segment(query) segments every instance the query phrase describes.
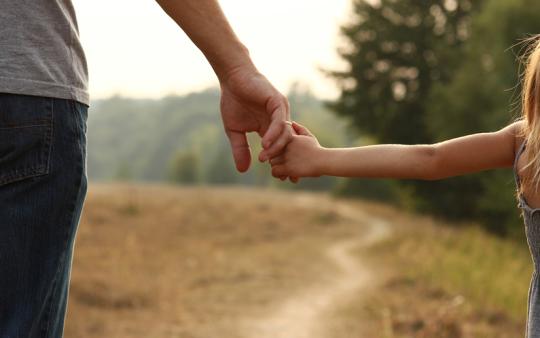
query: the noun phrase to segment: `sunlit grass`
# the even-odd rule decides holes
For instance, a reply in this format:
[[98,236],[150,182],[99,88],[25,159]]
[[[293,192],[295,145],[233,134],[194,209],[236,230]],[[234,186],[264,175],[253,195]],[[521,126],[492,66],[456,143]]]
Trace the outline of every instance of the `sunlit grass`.
[[480,307],[494,307],[502,309],[515,319],[522,319],[527,305],[526,299],[532,267],[530,256],[525,244],[499,238],[489,234],[476,227],[472,226],[467,228],[453,229],[445,227],[427,229],[423,227],[394,237],[388,245],[394,246],[399,259],[404,265],[406,275],[414,279],[422,279],[433,285],[439,286],[453,293],[461,293]]
[[[385,292],[372,297],[366,311],[377,319],[381,328],[393,328],[387,337],[439,337],[514,337],[522,332],[526,318],[528,289],[532,270],[531,258],[526,243],[497,237],[473,224],[452,225],[426,217],[396,215],[394,216],[396,231],[392,237],[370,249],[371,257],[376,264],[385,266],[387,271],[386,279],[383,283]],[[349,306],[343,312],[357,311]]]

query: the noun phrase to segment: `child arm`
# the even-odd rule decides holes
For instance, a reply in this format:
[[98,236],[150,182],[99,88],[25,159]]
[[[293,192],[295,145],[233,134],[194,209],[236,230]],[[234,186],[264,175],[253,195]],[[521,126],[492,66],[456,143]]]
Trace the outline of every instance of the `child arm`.
[[376,145],[353,148],[329,149],[320,147],[314,136],[305,128],[297,124],[293,126],[298,134],[288,146],[284,154],[272,162],[273,168],[273,174],[284,174],[292,176],[320,176],[324,175],[346,177],[389,178],[434,180],[492,169],[512,166],[514,158],[515,141],[520,122],[516,122],[496,132],[480,133],[457,138],[434,144],[422,145],[410,145],[388,144]]

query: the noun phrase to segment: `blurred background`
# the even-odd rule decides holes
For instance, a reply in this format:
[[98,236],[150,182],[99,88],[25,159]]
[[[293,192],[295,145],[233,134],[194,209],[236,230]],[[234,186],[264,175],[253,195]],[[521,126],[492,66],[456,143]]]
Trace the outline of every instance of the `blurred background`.
[[[526,317],[528,285],[532,267],[515,198],[512,170],[499,170],[434,182],[325,178],[304,180],[298,186],[273,180],[266,164],[254,163],[248,173],[237,174],[220,121],[218,81],[200,52],[153,1],[76,1],[80,27],[89,62],[92,100],[88,124],[88,173],[91,184],[77,240],[66,337],[274,337],[278,338],[329,337],[521,337]],[[529,0],[336,0],[332,1],[280,0],[268,1],[220,0],[224,10],[261,71],[290,99],[292,118],[309,127],[325,147],[358,146],[377,143],[430,144],[465,134],[498,130],[520,115],[520,58],[526,46],[524,39],[540,32],[540,2]],[[253,151],[258,153],[259,139],[252,134]]]

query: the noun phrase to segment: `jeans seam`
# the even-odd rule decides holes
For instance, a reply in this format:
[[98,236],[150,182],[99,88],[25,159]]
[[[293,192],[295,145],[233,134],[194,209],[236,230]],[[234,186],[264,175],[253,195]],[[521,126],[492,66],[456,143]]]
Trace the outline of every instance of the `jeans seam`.
[[[53,285],[55,286],[55,291],[52,295],[51,300],[56,299],[57,293],[60,290],[56,288],[59,279],[59,275],[62,271],[66,263],[68,263],[66,257],[67,257],[69,230],[67,227],[64,233],[63,244],[63,253],[60,259],[58,269],[55,275],[55,279]],[[75,201],[79,195],[81,190],[82,184],[82,179],[80,174],[76,184],[78,188],[76,191],[72,200],[73,202],[70,206],[69,213],[69,217],[66,218],[66,220],[69,224],[73,224],[76,205]],[[50,315],[52,311],[52,303],[49,308],[47,319],[47,327],[44,333],[47,334],[50,332],[51,323],[51,319]]]
[[50,170],[51,160],[53,148],[53,143],[55,128],[55,123],[54,119],[55,115],[54,110],[54,99],[51,98],[51,103],[50,130],[47,136],[48,148],[48,154],[46,168],[46,174],[49,174]]
[[[45,319],[46,326],[42,327],[41,330],[45,335],[49,332],[50,326],[50,315],[52,311],[52,300],[54,299],[56,286],[58,279],[58,275],[60,271],[61,263],[58,268],[54,275],[51,285],[53,292],[49,297],[47,301],[46,309],[47,309],[44,315]],[[50,102],[51,104],[51,135],[53,127],[54,120],[54,111],[55,107],[53,98]],[[48,163],[46,171],[49,173],[50,167],[49,169],[50,163]],[[48,162],[50,162],[51,152],[53,151],[49,151]],[[52,150],[52,142],[50,142],[50,146],[49,150]]]
[[[68,247],[69,229],[70,228],[66,227],[64,232],[63,245],[63,252],[60,258],[58,268],[55,274],[55,278],[53,279],[53,283],[54,291],[49,300],[48,309],[46,316],[46,327],[43,332],[46,338],[51,328],[51,319],[52,305],[52,300],[56,298],[57,294],[59,291],[56,284],[58,283],[59,279],[59,275],[62,271],[64,267],[67,263],[66,260]],[[77,188],[72,199],[71,198],[72,203],[70,205],[69,211],[69,215],[66,219],[68,224],[73,224],[76,207],[76,202],[75,202],[81,191],[82,183],[82,176],[78,175],[75,184]],[[77,168],[81,168],[81,164],[76,162]]]

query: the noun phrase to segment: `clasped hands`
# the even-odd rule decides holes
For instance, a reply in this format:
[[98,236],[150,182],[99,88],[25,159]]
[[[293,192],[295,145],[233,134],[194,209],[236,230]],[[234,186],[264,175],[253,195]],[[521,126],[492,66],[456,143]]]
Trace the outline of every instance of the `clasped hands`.
[[268,161],[272,167],[272,175],[282,180],[289,178],[293,182],[298,182],[299,178],[320,176],[319,170],[320,152],[324,150],[319,144],[316,138],[304,127],[294,122],[290,122],[290,109],[287,98],[274,88],[268,80],[253,67],[238,67],[220,79],[221,93],[221,112],[225,131],[230,143],[237,170],[243,172],[248,171],[251,161],[251,152],[247,137],[247,132],[257,132],[261,138],[263,149],[259,155],[259,160],[263,162]]

